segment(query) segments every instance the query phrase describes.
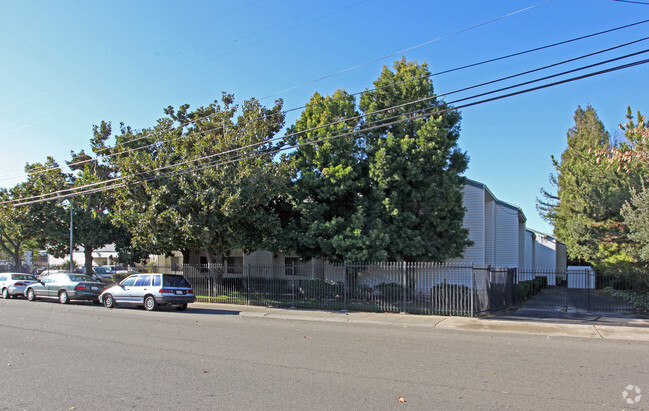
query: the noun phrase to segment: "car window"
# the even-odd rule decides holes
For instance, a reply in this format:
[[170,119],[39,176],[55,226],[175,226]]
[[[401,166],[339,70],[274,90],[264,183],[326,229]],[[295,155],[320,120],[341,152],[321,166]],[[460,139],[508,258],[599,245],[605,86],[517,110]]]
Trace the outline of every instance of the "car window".
[[6,276],[0,276],[0,281],[6,281]]
[[48,277],[42,280],[43,285],[44,284],[46,284],[52,282],[52,278],[50,277]]
[[149,286],[151,283],[151,275],[140,275],[137,279],[135,286]]
[[153,286],[160,286],[161,284],[161,276],[159,275],[154,275],[153,278]]
[[186,279],[182,276],[178,275],[163,275],[163,286],[170,287],[190,287],[190,285]]
[[13,280],[34,280],[34,279],[31,275],[19,274],[14,274],[11,276]]
[[90,277],[83,275],[70,275],[69,278],[71,282],[91,282],[93,281]]
[[137,278],[137,276],[130,276],[120,283],[123,286],[133,286]]

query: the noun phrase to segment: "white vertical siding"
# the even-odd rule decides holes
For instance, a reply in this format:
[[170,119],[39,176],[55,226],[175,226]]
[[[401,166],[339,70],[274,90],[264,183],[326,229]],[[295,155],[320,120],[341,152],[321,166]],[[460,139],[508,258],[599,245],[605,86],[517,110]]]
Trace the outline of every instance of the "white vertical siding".
[[525,222],[519,216],[518,229],[518,268],[525,267],[525,253],[526,249],[525,245],[525,237],[526,231]]
[[467,248],[461,257],[447,260],[450,262],[472,262],[478,264],[484,264],[485,254],[485,227],[484,220],[485,216],[484,205],[484,189],[471,184],[466,184],[462,190],[463,196],[463,205],[466,210],[465,216],[463,222],[463,227],[469,230],[469,239],[475,244]]
[[525,245],[525,261],[522,267],[525,269],[530,270],[534,269],[534,234],[530,231],[525,231],[525,237],[524,241]]
[[495,253],[493,265],[499,267],[509,267],[511,268],[518,267],[519,261],[518,251],[519,251],[519,211],[503,204],[496,204],[495,245]]
[[491,265],[495,265],[496,245],[496,204],[494,200],[485,194],[485,257],[484,264]]

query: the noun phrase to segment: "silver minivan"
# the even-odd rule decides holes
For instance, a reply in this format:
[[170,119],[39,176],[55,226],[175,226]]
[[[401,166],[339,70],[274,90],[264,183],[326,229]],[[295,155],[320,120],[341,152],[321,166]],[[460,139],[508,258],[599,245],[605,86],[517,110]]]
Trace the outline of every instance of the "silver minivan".
[[98,298],[109,309],[121,304],[143,306],[150,311],[155,310],[162,305],[170,305],[175,306],[177,310],[182,311],[186,309],[188,304],[195,302],[196,299],[191,285],[182,275],[178,275],[155,273],[148,273],[144,274],[135,274],[128,277],[118,284],[105,290]]

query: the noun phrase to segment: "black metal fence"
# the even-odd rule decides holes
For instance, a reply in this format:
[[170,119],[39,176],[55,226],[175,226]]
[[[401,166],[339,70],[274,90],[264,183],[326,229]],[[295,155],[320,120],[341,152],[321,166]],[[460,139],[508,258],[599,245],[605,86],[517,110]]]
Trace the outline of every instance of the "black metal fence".
[[187,265],[175,267],[148,267],[152,271],[183,274],[190,282],[194,288],[198,301],[257,305],[277,307],[314,308],[323,309],[470,316],[485,312],[504,310],[514,305],[513,271],[469,264],[397,263],[360,264],[352,263],[330,264],[317,264],[309,262],[286,265]]
[[637,309],[637,304],[633,303],[637,296],[646,295],[649,283],[646,276],[641,274],[615,274],[597,273],[591,269],[586,269],[564,271],[544,270],[518,270],[514,283],[516,284],[516,298],[528,307],[537,308],[549,308],[564,311],[632,311]]

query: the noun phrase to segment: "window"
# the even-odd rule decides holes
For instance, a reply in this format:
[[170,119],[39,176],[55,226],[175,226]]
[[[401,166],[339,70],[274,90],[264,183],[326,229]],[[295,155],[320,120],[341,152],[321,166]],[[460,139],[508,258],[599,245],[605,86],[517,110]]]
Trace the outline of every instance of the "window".
[[160,286],[161,284],[161,280],[160,275],[154,275],[153,278],[153,286],[156,287]]
[[135,283],[135,286],[138,287],[149,286],[151,283],[151,275],[140,275]]
[[6,281],[7,277],[5,276],[0,276],[0,281]]
[[121,283],[122,286],[133,286],[137,278],[137,276],[130,276]]
[[[295,276],[296,275],[300,275],[298,271],[298,267],[297,267],[299,260],[299,258],[291,257],[285,257],[285,275],[289,276],[294,274],[294,272],[295,271]],[[295,266],[295,270],[294,271],[293,269],[294,265]]]
[[227,257],[227,272],[231,274],[243,274],[243,257]]
[[163,286],[168,287],[183,287],[187,288],[191,287],[190,285],[184,277],[179,275],[163,275]]

